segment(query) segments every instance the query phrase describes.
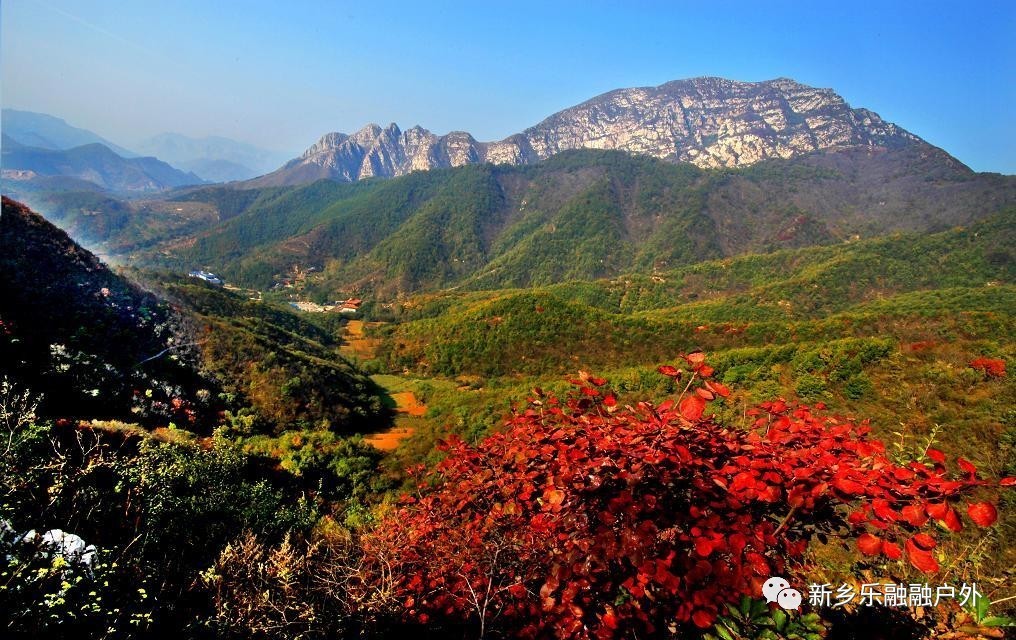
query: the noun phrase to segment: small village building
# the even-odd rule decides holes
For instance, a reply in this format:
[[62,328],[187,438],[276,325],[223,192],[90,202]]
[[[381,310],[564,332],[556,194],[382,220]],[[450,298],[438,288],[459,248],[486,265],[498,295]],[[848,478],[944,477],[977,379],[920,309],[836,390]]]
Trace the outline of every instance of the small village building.
[[193,270],[189,272],[189,277],[197,278],[216,286],[223,286],[224,280],[215,274],[204,270]]

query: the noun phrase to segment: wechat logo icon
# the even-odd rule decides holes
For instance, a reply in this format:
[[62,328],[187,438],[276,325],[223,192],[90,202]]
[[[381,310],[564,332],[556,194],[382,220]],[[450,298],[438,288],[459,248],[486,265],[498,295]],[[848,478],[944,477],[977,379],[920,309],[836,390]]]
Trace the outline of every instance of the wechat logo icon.
[[762,590],[767,602],[776,602],[779,606],[785,610],[797,610],[800,606],[802,602],[802,595],[798,590],[790,588],[790,584],[784,579],[780,577],[771,577],[764,584]]

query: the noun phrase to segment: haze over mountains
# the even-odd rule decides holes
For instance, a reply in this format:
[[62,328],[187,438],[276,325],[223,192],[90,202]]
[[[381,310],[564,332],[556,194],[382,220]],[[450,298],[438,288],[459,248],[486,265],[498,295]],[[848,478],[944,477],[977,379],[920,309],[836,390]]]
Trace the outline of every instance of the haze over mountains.
[[[279,167],[290,156],[281,152],[265,150],[255,146],[218,136],[212,136],[198,139],[175,133],[164,133],[141,142],[132,151],[89,130],[72,126],[62,119],[41,113],[11,109],[2,109],[2,134],[13,143],[26,147],[51,151],[66,151],[88,145],[102,145],[124,159],[133,159],[142,156],[157,159],[190,176],[185,178],[179,176],[165,180],[155,179],[139,187],[130,182],[122,183],[86,178],[102,187],[118,191],[150,191],[203,182],[225,182],[248,179],[267,173]],[[75,178],[93,168],[93,175],[104,174],[104,170],[99,166],[89,167],[86,162],[84,168],[57,175]],[[10,170],[32,170],[18,164],[14,156],[5,158],[4,168]],[[87,153],[78,153],[76,162],[80,163]],[[104,155],[102,161],[108,164],[110,160]]]
[[225,182],[248,179],[268,173],[276,169],[288,159],[288,155],[281,152],[265,150],[258,147],[219,136],[194,138],[175,133],[163,133],[139,143],[136,148],[144,154],[157,157],[177,167],[192,172],[208,181]]
[[124,158],[136,157],[138,154],[124,148],[88,130],[72,126],[62,119],[47,114],[4,108],[2,112],[2,130],[4,135],[26,146],[54,150],[66,150],[84,145],[97,143],[105,146]]
[[[185,173],[154,157],[122,157],[103,144],[96,142],[64,150],[25,146],[4,134],[2,142],[2,157],[3,177],[16,187],[24,184],[29,190],[53,183],[46,178],[66,178],[75,181],[55,184],[57,188],[79,190],[85,189],[81,182],[90,183],[104,189],[119,192],[153,192],[186,185],[200,184],[203,180],[191,173]],[[40,177],[44,183],[40,186]]]
[[299,157],[273,173],[245,184],[248,188],[300,184],[323,178],[346,182],[372,177],[394,177],[414,171],[479,163],[520,165],[541,161],[561,151],[576,149],[609,149],[693,164],[703,168],[747,166],[768,158],[788,158],[820,150],[853,147],[898,148],[926,142],[866,109],[853,109],[833,90],[810,87],[786,78],[754,83],[707,77],[673,81],[656,87],[618,89],[557,113],[538,124],[498,142],[478,142],[470,133],[456,131],[440,137],[418,126],[403,131],[394,123],[385,128],[372,123],[354,134],[328,133]]

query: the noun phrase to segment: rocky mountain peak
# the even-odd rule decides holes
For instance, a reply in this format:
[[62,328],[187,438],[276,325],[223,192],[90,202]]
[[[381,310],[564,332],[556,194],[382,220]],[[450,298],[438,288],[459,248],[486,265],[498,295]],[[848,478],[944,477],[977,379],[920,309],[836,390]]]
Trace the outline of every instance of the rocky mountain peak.
[[373,123],[372,122],[350,136],[350,139],[361,146],[367,146],[380,135],[383,130],[379,125]]
[[349,182],[372,176],[395,177],[412,171],[485,162],[500,164],[528,164],[574,148],[612,149],[674,161],[689,162],[703,168],[747,166],[768,158],[788,158],[823,150],[859,147],[889,148],[928,143],[866,109],[854,109],[832,89],[811,87],[786,77],[760,82],[745,82],[716,77],[699,77],[668,82],[659,86],[617,89],[557,113],[534,126],[498,142],[479,142],[467,132],[454,131],[441,137],[417,125],[404,132],[393,122],[385,129],[372,123],[350,136],[330,132],[298,158],[276,172],[249,183],[253,186],[293,184],[323,177]]
[[324,135],[313,145],[306,150],[301,156],[301,158],[310,158],[327,151],[337,148],[349,138],[347,134],[336,132],[331,132]]

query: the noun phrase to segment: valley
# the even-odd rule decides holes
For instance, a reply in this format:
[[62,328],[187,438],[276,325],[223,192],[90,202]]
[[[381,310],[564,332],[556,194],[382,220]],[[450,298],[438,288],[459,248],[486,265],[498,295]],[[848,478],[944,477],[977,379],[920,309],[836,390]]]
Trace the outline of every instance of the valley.
[[[498,141],[372,124],[351,135],[333,131],[280,168],[278,154],[224,138],[161,134],[138,146],[168,156],[186,172],[51,117],[4,110],[19,140],[5,138],[0,263],[0,441],[9,443],[1,459],[0,539],[9,567],[0,570],[0,609],[40,637],[156,637],[165,632],[196,638],[464,637],[836,639],[870,628],[887,638],[903,627],[916,638],[974,628],[977,638],[997,638],[1011,621],[1016,562],[1016,340],[1016,176],[974,171],[945,151],[831,91],[782,78],[757,83],[703,77],[601,94]],[[781,609],[759,597],[763,580],[779,574],[814,583],[975,581],[984,595],[969,607]],[[33,530],[70,532],[93,547],[96,564],[26,543]]]
[[[421,381],[394,375],[372,375],[372,380],[386,393],[396,414],[392,425],[387,429],[365,435],[364,442],[382,451],[390,452],[396,449],[400,443],[415,432],[414,419],[422,418],[427,412],[427,406],[421,402],[414,391],[416,383]],[[376,359],[378,340],[366,336],[366,330],[374,331],[383,324],[375,322],[368,324],[361,320],[352,319],[346,321],[341,337],[343,343],[340,352],[348,358],[356,359],[361,362]]]

